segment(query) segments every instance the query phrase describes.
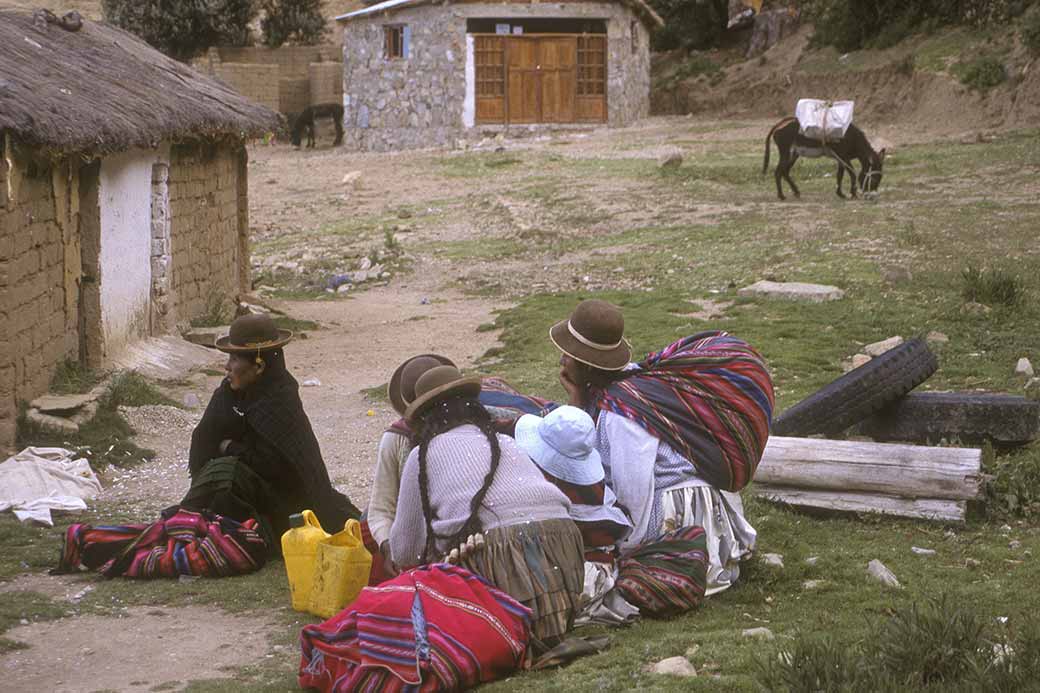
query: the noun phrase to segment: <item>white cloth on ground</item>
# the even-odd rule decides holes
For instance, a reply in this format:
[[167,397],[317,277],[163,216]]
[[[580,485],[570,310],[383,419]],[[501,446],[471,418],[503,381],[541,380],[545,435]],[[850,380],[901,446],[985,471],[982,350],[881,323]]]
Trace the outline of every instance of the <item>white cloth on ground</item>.
[[629,625],[640,618],[639,608],[630,603],[614,588],[618,574],[616,566],[604,563],[586,561],[584,565],[585,570],[584,585],[581,597],[581,608],[575,619],[574,626],[600,625],[613,626]]
[[701,479],[692,479],[666,489],[660,498],[663,518],[662,533],[683,527],[701,526],[705,531],[709,560],[705,596],[721,592],[734,584],[739,576],[739,562],[750,556],[756,544],[757,532],[744,517],[741,497],[737,494],[716,489]]
[[12,509],[20,522],[30,519],[53,527],[51,510],[86,510],[85,499],[91,499],[101,492],[101,485],[86,459],[77,457],[74,452],[61,448],[28,447],[0,464],[0,512]]

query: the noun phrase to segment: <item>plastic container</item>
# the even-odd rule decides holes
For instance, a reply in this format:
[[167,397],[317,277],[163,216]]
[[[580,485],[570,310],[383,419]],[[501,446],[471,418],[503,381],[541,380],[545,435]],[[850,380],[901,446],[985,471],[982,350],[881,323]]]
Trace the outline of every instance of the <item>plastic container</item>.
[[309,612],[327,619],[337,614],[358,597],[361,591],[368,583],[373,557],[364,547],[360,524],[357,520],[348,520],[343,531],[322,540],[318,545],[313,586],[310,597]]
[[293,609],[297,611],[308,611],[315,572],[315,565],[319,544],[330,536],[321,526],[312,510],[305,510],[301,513],[291,515],[289,519],[291,528],[282,535],[281,544],[291,595]]

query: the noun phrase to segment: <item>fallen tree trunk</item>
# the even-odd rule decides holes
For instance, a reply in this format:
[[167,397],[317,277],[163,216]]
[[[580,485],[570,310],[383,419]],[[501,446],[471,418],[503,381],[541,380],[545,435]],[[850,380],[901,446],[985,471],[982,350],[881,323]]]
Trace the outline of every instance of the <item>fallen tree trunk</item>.
[[966,509],[966,501],[931,499],[919,499],[900,498],[878,494],[813,491],[760,484],[756,482],[752,487],[755,494],[763,498],[797,507],[821,509],[833,511],[868,513],[875,513],[935,521],[964,522]]
[[806,490],[874,494],[905,498],[965,500],[977,498],[981,490],[981,451],[973,448],[929,447],[906,445],[772,436],[769,440],[755,475],[755,484]]

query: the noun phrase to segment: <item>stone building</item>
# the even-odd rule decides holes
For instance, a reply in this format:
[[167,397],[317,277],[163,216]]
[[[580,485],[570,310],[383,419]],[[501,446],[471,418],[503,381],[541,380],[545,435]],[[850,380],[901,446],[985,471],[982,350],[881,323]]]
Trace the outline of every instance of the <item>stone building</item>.
[[115,28],[85,20],[79,30],[69,30],[23,11],[0,10],[0,325],[0,450],[13,444],[18,403],[46,392],[55,367],[68,359],[101,368],[137,340],[170,332],[208,310],[213,300],[229,299],[249,285],[246,138],[278,128],[277,116]]
[[571,124],[626,125],[649,114],[650,72],[649,32],[663,22],[643,0],[569,0],[565,2],[430,2],[426,0],[389,0],[337,17],[343,26],[345,143],[358,149],[381,150],[448,144],[468,133]]

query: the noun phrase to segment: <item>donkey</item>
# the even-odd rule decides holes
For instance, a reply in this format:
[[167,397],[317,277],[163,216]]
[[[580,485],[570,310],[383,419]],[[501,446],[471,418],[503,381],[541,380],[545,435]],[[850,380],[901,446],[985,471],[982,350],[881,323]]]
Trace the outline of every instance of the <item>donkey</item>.
[[333,146],[341,145],[344,133],[343,126],[344,107],[340,104],[328,103],[309,106],[294,120],[291,132],[291,141],[294,147],[300,147],[304,132],[307,132],[307,147],[311,148],[315,147],[315,118],[322,117],[328,117],[332,119],[336,132],[336,136]]
[[[799,189],[789,175],[792,168],[800,156],[812,158],[827,156],[838,161],[836,194],[844,199],[843,180],[847,168],[850,175],[850,191],[853,198],[857,197],[857,181],[863,192],[876,192],[882,178],[882,171],[886,150],[875,152],[862,131],[854,124],[850,124],[845,134],[840,140],[825,142],[805,137],[799,131],[799,124],[796,118],[786,117],[773,126],[766,138],[762,176],[767,173],[771,150],[770,138],[776,143],[780,158],[775,170],[775,179],[779,200],[786,200],[782,190],[782,179],[786,180],[796,197],[800,197]],[[857,176],[851,162],[855,159],[860,162],[860,172]]]

